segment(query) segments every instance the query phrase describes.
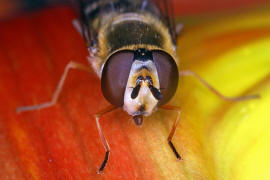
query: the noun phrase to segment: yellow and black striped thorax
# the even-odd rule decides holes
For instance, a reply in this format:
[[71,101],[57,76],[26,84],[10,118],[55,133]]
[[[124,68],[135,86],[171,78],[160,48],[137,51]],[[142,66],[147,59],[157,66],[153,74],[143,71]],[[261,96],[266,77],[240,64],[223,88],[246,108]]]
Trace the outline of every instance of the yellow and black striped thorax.
[[105,59],[114,52],[123,49],[128,49],[132,50],[141,48],[145,48],[149,50],[154,49],[162,49],[169,53],[170,55],[175,56],[175,54],[171,36],[162,16],[160,11],[155,4],[145,0],[101,0],[99,1],[94,1],[86,6],[84,12],[89,24],[90,31],[92,31],[93,41],[97,44],[98,54],[97,54],[101,59]]

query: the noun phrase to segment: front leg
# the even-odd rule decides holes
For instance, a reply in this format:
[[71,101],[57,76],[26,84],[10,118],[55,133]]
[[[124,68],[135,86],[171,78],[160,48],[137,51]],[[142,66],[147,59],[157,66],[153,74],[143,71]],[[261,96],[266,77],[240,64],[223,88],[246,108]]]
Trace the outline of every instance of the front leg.
[[16,112],[18,113],[26,111],[29,111],[41,109],[53,106],[57,101],[59,97],[60,92],[61,92],[65,81],[68,73],[70,69],[77,69],[86,71],[91,72],[91,70],[89,67],[82,64],[76,62],[70,61],[66,67],[64,73],[63,73],[55,91],[51,100],[52,101],[45,102],[40,104],[28,106],[23,106],[16,108]]
[[170,147],[178,160],[181,160],[181,157],[177,151],[173,143],[172,144],[172,139],[174,135],[178,124],[180,119],[181,109],[179,107],[167,105],[163,105],[165,106],[161,106],[160,108],[166,110],[170,110],[175,111],[179,114],[177,114],[177,118],[174,121],[172,128],[168,137],[167,140]]
[[99,121],[100,117],[101,117],[106,114],[118,108],[112,105],[104,109],[98,113],[95,114],[95,118],[98,131],[99,135],[103,145],[106,152],[105,151],[105,156],[103,161],[101,165],[100,166],[99,170],[96,172],[99,174],[103,174],[103,171],[106,166],[107,163],[109,158],[110,152],[110,148],[108,143],[104,135]]

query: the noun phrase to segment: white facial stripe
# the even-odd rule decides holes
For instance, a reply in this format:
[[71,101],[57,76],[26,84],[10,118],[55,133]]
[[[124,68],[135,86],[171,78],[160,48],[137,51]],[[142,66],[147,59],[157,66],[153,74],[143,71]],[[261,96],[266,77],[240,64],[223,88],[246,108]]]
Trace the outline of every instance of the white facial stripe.
[[143,61],[135,60],[132,65],[129,76],[125,92],[124,99],[124,110],[128,112],[128,114],[133,115],[131,116],[138,115],[141,113],[140,109],[144,109],[143,115],[148,116],[152,114],[155,109],[157,105],[158,101],[153,95],[149,88],[147,83],[142,81],[141,86],[141,87],[137,97],[134,99],[131,98],[131,94],[133,90],[133,89],[136,85],[136,81],[138,77],[142,75],[141,73],[145,67],[145,70],[146,68],[148,74],[154,79],[154,86],[158,89],[160,88],[157,71],[154,62],[150,60],[146,61]]

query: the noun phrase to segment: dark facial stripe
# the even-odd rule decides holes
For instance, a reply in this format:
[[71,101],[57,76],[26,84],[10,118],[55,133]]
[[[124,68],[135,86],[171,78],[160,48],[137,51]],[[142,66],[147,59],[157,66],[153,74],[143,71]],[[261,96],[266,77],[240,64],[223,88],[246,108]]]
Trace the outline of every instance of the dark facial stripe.
[[131,94],[131,98],[134,99],[138,96],[139,91],[141,87],[141,86],[139,83],[133,90]]
[[162,95],[159,90],[152,85],[149,85],[149,88],[154,97],[158,100],[160,100],[162,97]]

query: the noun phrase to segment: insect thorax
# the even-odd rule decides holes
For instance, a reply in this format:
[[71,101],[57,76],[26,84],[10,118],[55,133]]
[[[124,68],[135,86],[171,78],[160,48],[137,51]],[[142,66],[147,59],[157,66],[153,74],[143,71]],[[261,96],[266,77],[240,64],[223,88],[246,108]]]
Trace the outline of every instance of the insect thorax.
[[98,29],[97,39],[98,43],[98,49],[96,61],[92,62],[93,66],[97,72],[101,73],[102,68],[108,57],[113,53],[117,51],[125,49],[128,50],[135,50],[140,48],[144,48],[150,50],[157,49],[161,49],[167,52],[173,56],[175,56],[172,40],[167,27],[160,21],[155,17],[150,14],[146,13],[138,13],[134,12],[128,13],[116,13],[112,12],[102,16],[102,20],[96,21],[96,24],[101,24]]

